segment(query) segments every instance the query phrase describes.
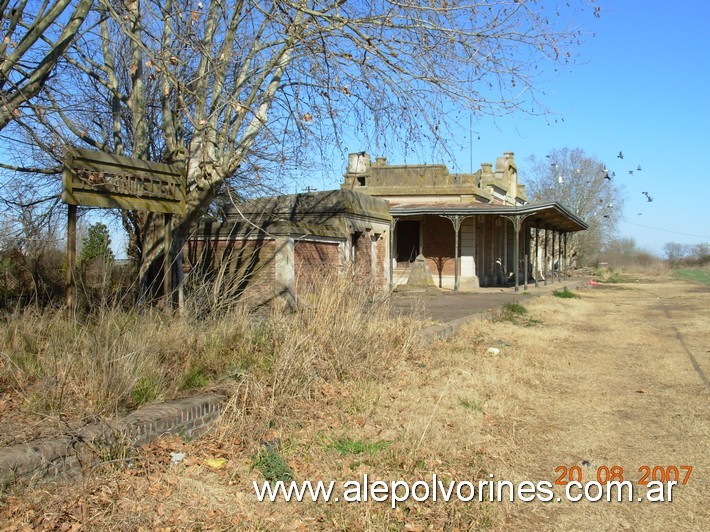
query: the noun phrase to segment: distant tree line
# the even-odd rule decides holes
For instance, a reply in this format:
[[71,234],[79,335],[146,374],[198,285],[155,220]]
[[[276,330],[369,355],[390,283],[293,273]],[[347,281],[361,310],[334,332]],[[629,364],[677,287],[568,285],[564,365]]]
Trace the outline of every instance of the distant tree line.
[[599,265],[603,264],[613,269],[620,268],[647,268],[660,263],[660,258],[652,253],[639,247],[633,238],[625,237],[611,239],[608,241],[598,257],[598,261]]
[[710,263],[710,244],[706,243],[701,243],[692,245],[688,244],[683,244],[675,242],[668,242],[663,247],[663,252],[665,257],[671,266],[704,266]]

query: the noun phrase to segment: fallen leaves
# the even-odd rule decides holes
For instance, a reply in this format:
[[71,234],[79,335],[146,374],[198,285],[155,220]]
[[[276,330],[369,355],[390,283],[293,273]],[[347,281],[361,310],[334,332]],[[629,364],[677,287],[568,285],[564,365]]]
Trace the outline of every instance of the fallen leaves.
[[225,458],[210,458],[205,460],[205,464],[209,467],[216,470],[220,470],[225,468],[227,461]]

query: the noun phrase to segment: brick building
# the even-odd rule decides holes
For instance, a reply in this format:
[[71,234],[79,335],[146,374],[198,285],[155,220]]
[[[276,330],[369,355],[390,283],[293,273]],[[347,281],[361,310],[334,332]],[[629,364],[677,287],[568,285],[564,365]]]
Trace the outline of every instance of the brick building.
[[390,240],[391,218],[386,200],[347,190],[335,190],[253,199],[230,206],[223,221],[204,220],[188,243],[187,257],[190,269],[211,282],[222,296],[236,296],[254,305],[264,304],[279,296],[292,306],[300,291],[310,283],[319,283],[328,272],[350,272],[369,290],[384,290],[388,288],[390,276]]
[[468,174],[450,174],[445,165],[390,165],[385,158],[377,158],[373,163],[366,153],[350,154],[342,190],[352,190],[389,201],[394,228],[391,243],[392,266],[390,284],[394,285],[406,279],[409,265],[419,253],[425,255],[429,268],[440,287],[448,286],[456,290],[509,284],[514,281],[517,288],[520,277],[543,269],[533,264],[529,251],[543,246],[551,263],[564,264],[567,233],[587,229],[586,223],[557,202],[532,204],[528,202],[524,185],[518,182],[518,174],[512,151],[496,159],[495,169],[491,163],[483,163],[477,172]]

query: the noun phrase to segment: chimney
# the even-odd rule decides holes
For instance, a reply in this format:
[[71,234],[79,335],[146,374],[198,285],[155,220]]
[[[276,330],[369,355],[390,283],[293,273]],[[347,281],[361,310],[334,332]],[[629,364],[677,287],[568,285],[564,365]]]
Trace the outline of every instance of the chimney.
[[369,171],[370,163],[370,156],[363,151],[358,153],[352,153],[348,155],[348,161],[347,174],[363,174]]

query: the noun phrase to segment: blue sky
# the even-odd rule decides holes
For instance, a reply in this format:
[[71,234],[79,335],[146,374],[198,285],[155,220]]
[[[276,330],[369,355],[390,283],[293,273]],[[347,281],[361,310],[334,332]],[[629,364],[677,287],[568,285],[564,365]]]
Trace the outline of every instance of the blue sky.
[[[710,241],[710,172],[705,169],[706,157],[710,156],[710,46],[707,41],[707,25],[710,21],[710,3],[702,0],[681,0],[674,2],[631,0],[601,0],[602,16],[585,23],[585,30],[596,33],[581,46],[578,65],[543,87],[547,95],[542,102],[556,114],[550,117],[511,116],[480,120],[474,127],[480,134],[480,141],[474,134],[473,155],[474,170],[483,161],[493,161],[505,151],[514,151],[522,182],[525,178],[525,162],[532,153],[539,157],[556,148],[581,148],[589,155],[598,158],[614,170],[625,197],[624,211],[619,213],[619,236],[632,237],[640,247],[661,255],[663,244],[670,241],[692,244]],[[452,170],[469,171],[471,156],[466,138],[457,141],[464,147],[454,165],[449,161],[419,161],[429,163],[446,162]],[[338,186],[345,164],[333,170],[333,180],[314,183],[319,189]],[[395,154],[382,154],[369,150],[372,155],[387,155],[391,163],[402,163]],[[640,164],[643,170],[630,177],[627,170],[634,169]],[[641,191],[647,191],[655,200],[649,204]],[[623,161],[615,157],[621,149],[625,155]],[[368,148],[353,146],[352,152]]]
[[[625,202],[623,210],[615,213],[618,218],[618,236],[634,238],[638,246],[662,256],[663,244],[672,241],[691,245],[710,241],[710,173],[705,168],[705,158],[710,155],[710,46],[707,41],[707,25],[710,21],[710,0],[681,0],[671,3],[654,0],[598,0],[602,10],[600,19],[589,16],[584,23],[584,30],[590,34],[579,49],[579,60],[571,70],[563,72],[542,87],[546,95],[541,102],[555,114],[545,117],[534,117],[523,114],[477,120],[474,125],[473,157],[469,149],[468,123],[452,143],[462,147],[456,160],[434,159],[417,161],[392,153],[382,153],[353,139],[349,152],[368,151],[373,157],[383,155],[392,163],[446,163],[452,171],[463,172],[479,168],[481,162],[493,162],[506,151],[514,151],[521,179],[525,183],[526,163],[530,155],[542,156],[559,147],[581,148],[616,172],[616,182],[622,189]],[[307,184],[320,190],[338,188],[347,162],[344,153],[341,161],[334,158],[331,169],[290,184],[285,183],[284,192],[303,191]],[[112,229],[117,255],[125,256],[123,235],[117,225]],[[642,194],[646,190],[655,200],[650,204]],[[623,161],[616,157],[620,150],[625,154]]]

